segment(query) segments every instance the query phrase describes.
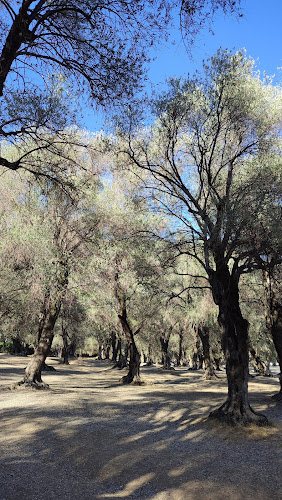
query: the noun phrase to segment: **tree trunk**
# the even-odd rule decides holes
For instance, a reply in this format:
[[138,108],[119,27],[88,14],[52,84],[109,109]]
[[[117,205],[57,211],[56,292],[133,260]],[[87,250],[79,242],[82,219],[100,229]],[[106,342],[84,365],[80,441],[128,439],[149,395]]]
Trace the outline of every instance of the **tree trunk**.
[[153,365],[152,352],[152,345],[150,340],[148,346],[148,351],[146,364],[147,366],[151,366]]
[[200,351],[200,342],[198,334],[198,332],[196,332],[195,336],[195,340],[193,348],[193,353],[190,359],[189,368],[189,370],[196,370],[200,367],[198,363],[198,362],[200,358],[199,349]]
[[142,383],[140,376],[140,363],[141,365],[140,355],[136,346],[134,337],[134,333],[129,323],[127,316],[127,310],[126,297],[124,292],[119,282],[119,274],[118,272],[119,260],[117,256],[116,263],[117,268],[115,275],[115,293],[119,307],[118,317],[120,321],[127,343],[129,355],[129,370],[126,376],[122,377],[122,382],[125,384],[133,383],[137,385],[141,385]]
[[218,320],[222,335],[222,341],[226,362],[226,369],[228,385],[228,395],[227,400],[221,407],[210,414],[210,417],[220,420],[232,425],[239,423],[243,425],[247,425],[253,422],[258,425],[267,425],[268,421],[265,416],[255,413],[249,405],[248,394],[248,384],[249,368],[248,349],[249,345],[248,334],[248,330],[249,324],[242,316],[239,303],[239,295],[238,282],[234,276],[230,274],[228,267],[223,261],[216,260],[216,271],[212,271],[209,276],[214,299],[219,308]]
[[116,362],[117,358],[118,350],[117,344],[117,340],[116,335],[114,331],[112,331],[111,336],[112,355],[112,359],[110,359],[114,362]]
[[198,334],[201,340],[203,349],[203,359],[205,367],[205,371],[204,378],[208,380],[211,380],[216,378],[214,367],[211,361],[210,354],[209,330],[207,326],[199,326],[198,329]]
[[126,301],[124,294],[120,287],[118,283],[118,275],[116,275],[116,296],[118,300],[119,304],[119,312],[118,317],[121,323],[122,328],[126,338],[128,346],[129,358],[129,370],[127,375],[122,378],[122,382],[125,384],[133,383],[137,385],[141,385],[142,383],[140,376],[140,366],[141,362],[140,355],[136,346],[134,338],[134,334],[129,324],[127,316]]
[[260,357],[255,350],[250,341],[249,344],[249,351],[251,355],[254,360],[259,375],[264,376],[269,376],[269,371],[265,365],[262,361]]
[[42,329],[39,342],[34,354],[31,359],[26,368],[24,378],[20,385],[23,384],[31,386],[37,388],[48,388],[49,386],[42,381],[41,374],[42,369],[47,356],[48,356],[51,346],[54,334],[54,328],[60,309],[61,301],[57,302],[53,302],[51,298],[49,298],[49,307],[47,307],[46,315],[43,328]]
[[49,353],[54,335],[54,327],[60,311],[62,300],[68,284],[68,265],[67,256],[61,255],[57,262],[55,279],[53,285],[45,296],[44,303],[44,313],[39,323],[38,344],[32,357],[26,368],[24,378],[18,385],[27,385],[36,388],[48,388],[49,386],[42,381],[41,374],[42,368]]
[[103,344],[99,344],[98,349],[98,360],[102,360],[104,359],[103,352],[104,354],[104,349]]
[[62,335],[63,343],[62,356],[63,364],[69,365],[68,357],[69,355],[69,351],[68,336],[67,331],[62,322]]
[[263,279],[265,294],[266,309],[265,313],[266,317],[266,326],[268,330],[272,337],[275,348],[277,352],[278,360],[280,368],[280,373],[279,377],[280,385],[280,391],[272,397],[277,400],[282,401],[282,306],[280,302],[276,299],[275,292],[275,288],[273,276],[272,274],[273,270],[263,271]]
[[163,364],[162,368],[165,370],[170,370],[172,369],[171,364],[171,359],[168,353],[168,345],[172,329],[170,326],[170,328],[166,338],[165,333],[162,333],[160,337],[160,340],[162,352],[162,364]]
[[279,393],[273,396],[276,400],[282,401],[282,305],[274,302],[273,307],[273,321],[271,331],[273,339],[274,344],[277,352],[280,369],[279,382],[280,380],[280,389]]
[[176,365],[179,366],[181,365],[181,363],[183,356],[183,348],[182,350],[183,342],[183,331],[182,329],[178,332],[179,334],[179,349],[176,362]]
[[128,349],[127,344],[126,346],[126,351],[123,355],[122,348],[122,342],[121,337],[118,338],[117,347],[117,351],[118,361],[117,359],[115,366],[114,364],[114,368],[124,369],[127,365]]
[[216,367],[216,371],[221,371],[220,365],[221,359],[221,358],[216,351],[217,350],[212,349],[212,353],[214,362]]
[[11,353],[14,354],[20,354],[24,353],[25,350],[23,345],[19,337],[17,335],[16,337],[12,337],[13,347]]
[[127,375],[122,378],[123,383],[125,384],[129,384],[133,382],[134,384],[141,385],[142,383],[140,376],[140,369],[141,359],[135,343],[133,338],[131,342],[130,342],[128,346],[129,348],[129,370]]

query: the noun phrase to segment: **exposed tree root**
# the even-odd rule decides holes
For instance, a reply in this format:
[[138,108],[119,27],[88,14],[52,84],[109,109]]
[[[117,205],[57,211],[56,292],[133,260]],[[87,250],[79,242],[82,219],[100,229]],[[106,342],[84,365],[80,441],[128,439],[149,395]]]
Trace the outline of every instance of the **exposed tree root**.
[[141,386],[141,385],[145,385],[145,384],[140,377],[141,376],[136,376],[132,377],[132,376],[128,374],[121,379],[121,380],[123,384],[129,384]]
[[21,381],[16,383],[11,386],[10,387],[11,390],[13,390],[21,388],[30,389],[41,390],[45,390],[50,389],[49,385],[47,383],[41,382],[27,381],[23,380]]
[[267,417],[261,414],[254,412],[249,405],[245,408],[240,408],[239,406],[226,401],[221,407],[217,409],[210,413],[209,418],[218,420],[232,426],[238,425],[247,426],[251,424],[254,424],[258,426],[268,426],[269,424]]
[[203,375],[203,379],[206,380],[219,380],[219,378],[215,373],[213,374],[206,373]]

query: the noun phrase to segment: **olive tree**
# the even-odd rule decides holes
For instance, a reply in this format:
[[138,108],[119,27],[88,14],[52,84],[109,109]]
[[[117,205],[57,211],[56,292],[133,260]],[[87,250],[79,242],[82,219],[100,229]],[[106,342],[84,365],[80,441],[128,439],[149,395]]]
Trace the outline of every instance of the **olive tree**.
[[254,70],[254,63],[241,52],[234,54],[221,50],[204,65],[204,73],[183,81],[171,80],[169,90],[155,101],[155,110],[158,117],[153,127],[126,133],[126,125],[120,133],[122,144],[119,149],[129,167],[150,174],[152,202],[173,217],[178,230],[170,236],[177,253],[194,257],[201,265],[211,287],[214,301],[218,308],[218,320],[225,354],[228,385],[228,400],[218,409],[211,413],[212,417],[231,423],[247,424],[251,422],[262,425],[267,423],[267,418],[254,412],[248,402],[248,322],[242,315],[239,298],[239,280],[242,273],[250,272],[259,266],[258,254],[262,260],[275,247],[276,259],[280,259],[279,243],[266,219],[277,220],[280,216],[279,200],[281,196],[279,185],[279,165],[281,105],[281,89],[272,85],[268,79],[262,81]]
[[[227,0],[210,0],[204,3],[199,0],[176,2],[169,0],[163,2],[159,0],[114,0],[108,1],[94,0],[28,0],[12,1],[0,0],[0,140],[18,145],[28,137],[34,140],[42,129],[58,134],[66,125],[75,122],[76,103],[84,101],[84,105],[106,106],[108,110],[115,104],[128,104],[135,92],[143,86],[151,46],[165,38],[171,26],[177,27],[193,38],[203,25],[210,25],[215,14],[219,9],[226,13],[238,13],[239,1]],[[0,165],[13,170],[26,167],[27,151],[23,156],[20,150],[12,160],[0,153]],[[50,147],[47,140],[44,147]],[[39,148],[43,148],[42,138]]]
[[[99,224],[100,216],[95,206],[95,197],[99,188],[100,168],[99,162],[93,156],[85,154],[81,156],[81,151],[74,148],[69,152],[69,146],[65,144],[57,161],[64,165],[64,170],[75,187],[71,193],[66,191],[59,185],[41,178],[40,183],[27,182],[31,180],[26,177],[26,185],[30,187],[21,194],[22,203],[26,203],[26,216],[30,215],[31,220],[27,219],[27,230],[36,237],[29,225],[32,221],[32,217],[36,218],[35,233],[40,236],[40,227],[44,227],[45,240],[49,253],[49,258],[45,260],[43,251],[36,258],[42,261],[42,274],[41,278],[42,298],[41,311],[38,324],[38,342],[33,356],[27,365],[22,383],[38,388],[45,388],[46,384],[41,380],[41,372],[46,358],[50,351],[54,335],[54,329],[64,300],[71,276],[80,260],[85,258],[85,252],[89,254],[88,245],[93,244],[99,232]],[[45,151],[45,158],[38,157],[36,161],[54,162],[56,156],[50,155]]]

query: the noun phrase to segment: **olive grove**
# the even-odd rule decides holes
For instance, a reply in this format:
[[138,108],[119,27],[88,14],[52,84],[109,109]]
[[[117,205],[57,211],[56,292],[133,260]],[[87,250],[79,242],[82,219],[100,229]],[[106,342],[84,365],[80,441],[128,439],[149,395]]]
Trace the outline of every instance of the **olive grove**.
[[213,299],[218,308],[218,321],[222,334],[228,382],[228,397],[226,402],[210,416],[229,422],[246,422],[266,423],[265,417],[257,414],[250,407],[248,401],[248,322],[242,315],[239,296],[239,284],[241,275],[264,267],[266,259],[271,255],[273,265],[278,264],[281,258],[281,226],[277,227],[276,222],[281,216],[280,198],[281,194],[281,169],[279,155],[281,148],[281,90],[268,80],[262,81],[254,70],[254,63],[241,52],[234,54],[220,49],[204,66],[203,76],[199,74],[185,80],[171,80],[169,90],[158,97],[155,102],[156,123],[150,128],[133,130],[125,125],[120,130],[120,142],[117,146],[128,167],[150,175],[150,183],[152,203],[173,218],[179,229],[170,236],[177,254],[184,254],[201,264],[212,291]]

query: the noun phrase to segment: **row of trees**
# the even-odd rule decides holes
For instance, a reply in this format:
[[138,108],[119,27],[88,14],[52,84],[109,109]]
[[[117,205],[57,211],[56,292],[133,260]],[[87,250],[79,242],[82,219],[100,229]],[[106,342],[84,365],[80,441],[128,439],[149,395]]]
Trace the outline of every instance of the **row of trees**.
[[[131,369],[124,382],[140,382],[139,371],[141,350],[148,362],[161,359],[161,347],[164,367],[170,368],[171,356],[176,363],[190,361],[191,368],[201,367],[204,355],[207,378],[214,375],[213,366],[210,362],[210,342],[216,362],[221,355],[220,338],[216,318],[216,310],[205,278],[200,276],[201,270],[192,260],[182,256],[175,259],[175,252],[167,238],[168,222],[166,217],[149,211],[148,202],[141,194],[141,186],[126,174],[111,173],[101,168],[105,161],[103,152],[96,153],[95,165],[83,154],[83,170],[79,169],[79,156],[76,150],[76,191],[67,194],[60,187],[42,180],[34,186],[29,177],[18,178],[17,189],[13,177],[6,175],[2,190],[4,204],[2,212],[2,290],[7,290],[2,296],[2,341],[12,338],[16,344],[26,342],[36,346],[50,318],[48,311],[52,308],[51,291],[53,296],[56,327],[52,325],[44,338],[43,347],[57,333],[54,349],[59,343],[67,360],[67,350],[79,348],[92,353],[87,346],[94,338],[107,357],[112,346],[112,359],[117,360],[117,341],[123,342],[127,351],[131,349]],[[254,284],[248,279],[243,288],[243,304],[252,325],[251,337],[256,348],[260,349],[264,359],[276,359],[266,344],[264,310],[262,276],[257,276]],[[31,384],[41,382],[42,357],[33,358],[33,369],[26,374],[25,381]],[[97,152],[100,141],[95,138],[92,142]],[[259,294],[261,303],[251,315]],[[203,353],[198,352],[201,339]],[[261,338],[256,337],[255,332],[260,333]],[[108,165],[111,157],[107,154]],[[252,295],[255,288],[256,298]]]
[[[248,400],[249,354],[249,329],[253,308],[260,308],[260,316],[264,315],[281,364],[281,304],[279,300],[279,268],[281,256],[281,227],[277,223],[281,216],[281,167],[279,162],[280,140],[281,90],[254,72],[253,62],[242,53],[234,54],[220,50],[204,67],[203,74],[183,81],[172,80],[168,91],[153,103],[157,118],[153,126],[136,125],[136,116],[131,111],[114,137],[87,137],[76,130],[69,131],[70,139],[56,146],[56,151],[33,152],[33,161],[42,167],[47,165],[49,172],[60,167],[68,181],[69,190],[44,178],[33,184],[23,176],[20,189],[13,197],[17,216],[3,215],[3,232],[13,245],[9,232],[16,235],[14,244],[18,247],[18,227],[23,225],[23,218],[28,221],[24,226],[22,247],[23,253],[15,252],[12,261],[3,245],[3,263],[8,257],[7,268],[13,267],[23,280],[23,286],[30,290],[37,285],[41,313],[36,351],[26,370],[24,383],[42,384],[41,370],[52,343],[55,325],[63,302],[69,290],[90,312],[97,330],[117,331],[118,323],[126,340],[129,353],[129,371],[123,382],[139,381],[140,353],[135,340],[143,334],[160,336],[164,352],[169,338],[176,324],[179,336],[184,329],[194,328],[202,340],[206,367],[212,377],[213,369],[209,361],[208,332],[218,306],[218,322],[225,358],[228,383],[228,400],[212,416],[229,422],[266,423],[265,417],[257,414],[250,408]],[[265,295],[260,306],[254,305],[253,288],[258,289],[260,281],[264,286],[255,298]],[[250,319],[244,317],[239,297],[240,288],[245,307]],[[30,233],[35,239],[39,250],[29,243]],[[42,243],[38,242],[39,231],[43,232]],[[13,155],[13,150],[7,150],[6,156]],[[34,275],[40,280],[35,286]]]
[[[178,10],[182,33],[194,36],[202,25],[210,22],[218,9],[231,13],[238,12],[238,3],[228,0],[169,2],[116,1],[112,2],[23,0],[15,3],[0,0],[1,18],[0,95],[1,117],[1,164],[5,182],[13,184],[13,192],[3,190],[1,242],[3,291],[1,298],[3,321],[9,324],[37,324],[37,344],[35,355],[27,367],[24,383],[42,384],[41,370],[53,338],[55,326],[67,297],[62,329],[65,333],[70,309],[78,326],[85,315],[99,326],[116,306],[116,317],[127,340],[130,353],[130,370],[125,382],[138,377],[140,356],[135,340],[144,331],[160,330],[164,346],[176,323],[180,331],[187,328],[184,318],[192,317],[196,302],[210,303],[210,299],[200,293],[211,291],[214,303],[197,323],[197,332],[206,346],[208,317],[215,306],[219,309],[218,322],[225,355],[228,381],[228,400],[213,416],[229,422],[266,424],[265,417],[257,415],[249,406],[247,388],[248,379],[249,321],[243,315],[255,302],[250,298],[263,276],[267,325],[275,345],[281,366],[281,305],[279,301],[279,268],[281,256],[281,226],[276,224],[281,217],[281,185],[280,144],[281,89],[254,73],[254,64],[244,55],[220,51],[204,65],[203,72],[185,80],[171,80],[168,91],[155,98],[151,112],[156,118],[153,127],[142,121],[142,113],[130,105],[113,137],[91,139],[71,127],[83,95],[95,105],[122,104],[133,96],[133,90],[140,88],[140,71],[147,47],[168,33]],[[119,200],[116,187],[121,180],[127,184]],[[108,200],[115,200],[116,206],[123,208],[117,216]],[[14,176],[24,170],[32,175]],[[162,311],[155,322],[156,310]]]

